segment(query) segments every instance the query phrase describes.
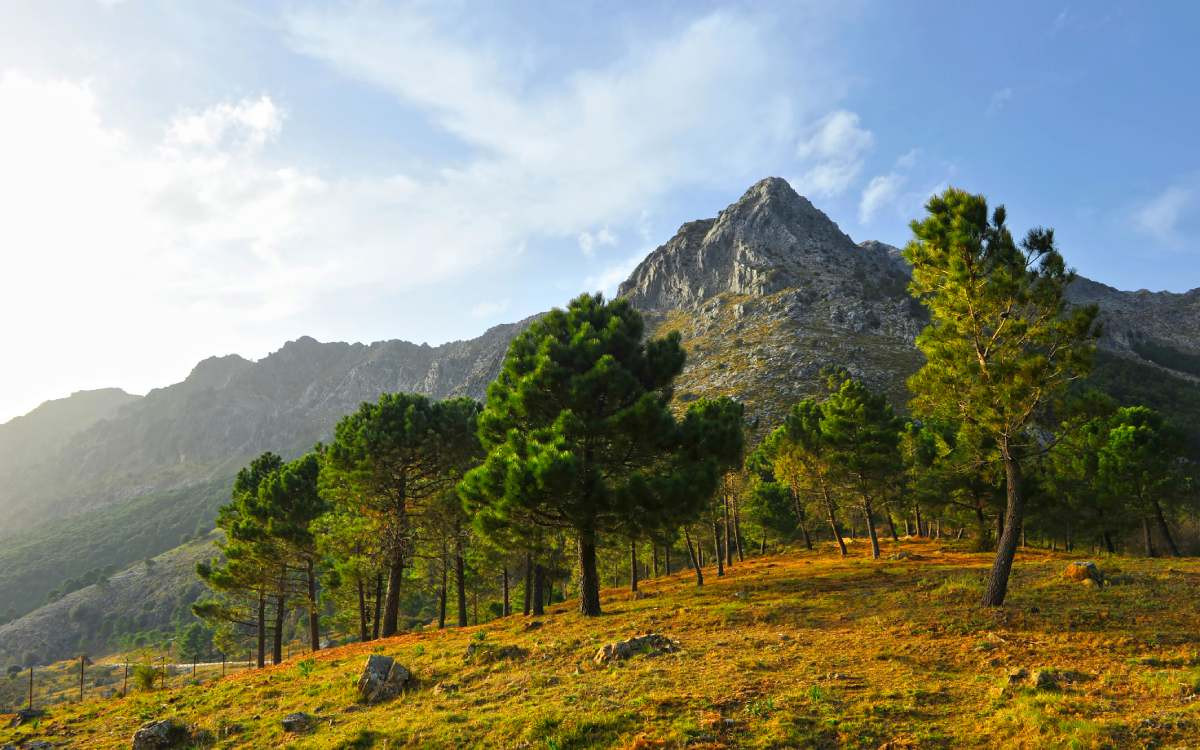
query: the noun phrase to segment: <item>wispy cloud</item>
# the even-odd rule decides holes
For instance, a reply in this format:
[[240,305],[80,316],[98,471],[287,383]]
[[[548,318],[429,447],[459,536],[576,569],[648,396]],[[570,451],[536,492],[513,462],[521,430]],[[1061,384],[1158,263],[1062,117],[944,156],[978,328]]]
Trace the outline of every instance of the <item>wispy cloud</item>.
[[861,126],[859,116],[853,112],[838,110],[827,115],[809,129],[797,146],[797,156],[810,167],[797,179],[799,192],[816,197],[840,195],[846,191],[861,172],[863,165],[863,158],[874,144],[874,134]]
[[577,237],[578,245],[585,256],[592,257],[598,247],[612,246],[617,244],[617,238],[609,228],[605,227],[595,232],[581,231]]
[[1014,94],[1013,88],[1006,87],[996,91],[991,96],[986,111],[986,115],[990,117],[996,115],[1012,101]]
[[894,202],[900,194],[906,182],[907,177],[896,173],[890,173],[872,178],[862,193],[858,210],[859,220],[864,224],[870,223],[881,208]]
[[1173,185],[1165,189],[1136,208],[1133,216],[1135,225],[1138,229],[1154,238],[1163,244],[1172,246],[1180,244],[1182,237],[1182,224],[1200,214],[1200,190],[1193,186]]

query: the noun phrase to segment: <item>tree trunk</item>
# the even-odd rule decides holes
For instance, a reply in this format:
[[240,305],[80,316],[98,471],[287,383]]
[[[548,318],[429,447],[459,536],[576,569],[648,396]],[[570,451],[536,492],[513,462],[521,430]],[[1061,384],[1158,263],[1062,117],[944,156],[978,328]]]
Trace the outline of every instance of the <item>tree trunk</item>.
[[266,597],[265,592],[260,591],[259,596],[257,619],[257,667],[262,669],[265,665],[266,635]]
[[308,597],[310,643],[311,651],[320,651],[320,645],[319,604],[317,594],[317,586],[314,561],[310,559],[306,561],[306,569]]
[[597,616],[601,614],[601,609],[599,595],[599,581],[596,562],[596,549],[594,535],[589,531],[580,531],[578,538],[578,549],[580,576],[580,613],[585,616]]
[[438,629],[444,629],[446,621],[448,593],[448,578],[449,568],[448,549],[444,540],[443,540],[440,564],[441,570],[441,579],[439,589],[438,618]]
[[880,555],[880,548],[878,538],[875,527],[875,522],[871,500],[868,498],[864,497],[864,519],[867,526],[868,535],[871,545],[872,555],[873,559],[879,559]]
[[828,518],[833,535],[839,547],[841,557],[846,557],[848,553],[836,517],[835,509],[827,488],[822,487],[822,492],[828,514]]
[[508,567],[505,565],[502,570],[503,588],[503,606],[502,608],[503,616],[509,616],[511,613],[509,575]]
[[998,542],[996,555],[982,602],[986,606],[999,606],[1003,604],[1023,522],[1023,505],[1024,501],[1021,484],[1021,473],[1018,461],[1011,453],[1007,445],[1000,447],[1005,469],[1007,502],[1004,517],[1004,531]]
[[359,575],[356,580],[359,614],[360,636],[360,642],[366,642],[368,639],[368,617],[365,587],[362,577]]
[[722,548],[722,542],[720,530],[720,523],[714,519],[712,526],[714,537],[714,549],[717,567],[717,573],[718,577],[724,577],[724,551]]
[[659,551],[657,546],[658,545],[652,542],[652,555],[653,575],[654,579],[659,577]]
[[523,615],[529,616],[531,608],[531,600],[533,581],[533,566],[531,553],[527,552],[525,560],[525,568],[523,602]]
[[373,639],[379,639],[381,630],[382,606],[384,597],[383,580],[382,574],[377,574],[376,578],[374,608],[373,631]]
[[383,610],[382,637],[392,637],[398,632],[398,625],[400,598],[400,589],[403,582],[403,558],[399,552],[395,552],[388,569],[388,579],[387,590]]
[[899,538],[892,514],[890,504],[885,505],[885,512],[888,525],[891,536],[893,538],[893,542],[899,543]]
[[273,640],[273,663],[277,665],[282,662],[282,652],[283,628],[286,611],[286,600],[284,595],[276,595],[276,613],[274,625]]
[[459,627],[467,627],[468,619],[465,582],[465,564],[461,537],[457,537],[455,544],[455,574],[457,601],[457,622]]
[[723,520],[724,546],[725,566],[733,567],[733,546],[731,522],[728,493],[723,491]]
[[1143,515],[1142,520],[1143,536],[1145,552],[1146,556],[1152,558],[1157,557],[1157,552],[1154,545],[1150,527],[1149,517]]
[[1165,542],[1172,557],[1180,557],[1181,555],[1177,545],[1171,534],[1161,506],[1156,498],[1152,502],[1155,513],[1157,525],[1161,536]]
[[906,514],[904,517],[904,521],[905,537],[912,537],[910,522]]
[[914,502],[914,516],[916,528],[916,535],[919,539],[924,536],[922,519],[920,506],[919,502]]
[[[760,556],[765,555],[767,548],[767,535],[764,529],[763,535],[760,542]],[[808,541],[808,536],[806,532],[806,541]],[[808,548],[811,549],[811,546]]]
[[[813,544],[810,533],[804,520],[801,520],[800,527],[806,548],[806,549],[811,551],[813,548]],[[763,549],[765,553],[765,542],[766,536],[764,531],[763,544]]]
[[976,551],[985,551],[989,548],[987,523],[982,504],[982,503],[977,497],[974,509],[976,520],[978,538],[975,545]]
[[1102,536],[1107,552],[1111,554],[1115,554],[1116,550],[1113,542],[1111,533],[1107,529],[1103,531]]
[[534,565],[533,574],[533,593],[532,597],[533,611],[533,616],[539,616],[544,615],[545,599],[545,569],[540,563]]
[[671,546],[668,544],[664,546],[664,567],[665,575],[670,576],[671,574],[671,569],[670,552]]
[[630,541],[630,561],[631,567],[630,588],[631,592],[638,592],[638,563],[636,541],[632,538]]
[[686,544],[691,562],[696,576],[696,583],[698,587],[703,586],[703,578],[702,567],[696,550],[690,538],[690,534],[685,527],[684,531]]

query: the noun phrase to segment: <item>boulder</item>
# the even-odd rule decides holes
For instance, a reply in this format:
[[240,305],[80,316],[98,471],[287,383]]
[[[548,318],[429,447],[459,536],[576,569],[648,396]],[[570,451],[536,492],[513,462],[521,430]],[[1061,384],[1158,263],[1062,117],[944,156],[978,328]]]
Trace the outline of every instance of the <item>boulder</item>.
[[643,636],[636,636],[623,641],[613,642],[602,647],[594,656],[594,662],[599,664],[627,659],[638,654],[650,654],[673,653],[679,651],[679,643],[663,635],[655,633],[651,633]]
[[281,722],[284,731],[291,733],[301,733],[309,731],[316,724],[316,718],[309,714],[301,712],[297,712],[288,715],[283,718]]
[[44,711],[37,709],[20,709],[13,717],[10,723],[10,728],[15,728],[34,720],[44,716]]
[[1058,675],[1054,670],[1046,669],[1041,669],[1034,672],[1031,679],[1032,686],[1038,690],[1058,690],[1060,686]]
[[359,700],[369,704],[391,699],[401,694],[406,686],[413,682],[413,675],[406,667],[396,662],[394,658],[378,654],[371,654],[368,659],[358,683],[358,692]]
[[922,560],[923,556],[905,550],[901,550],[891,555],[889,559],[894,560],[908,560],[915,561]]
[[190,733],[187,726],[174,719],[165,719],[152,721],[142,725],[135,733],[132,740],[132,750],[168,750],[172,748],[184,747],[191,743]]
[[1096,585],[1103,584],[1103,576],[1098,567],[1093,561],[1074,561],[1069,563],[1063,574],[1065,579],[1082,582],[1091,581]]

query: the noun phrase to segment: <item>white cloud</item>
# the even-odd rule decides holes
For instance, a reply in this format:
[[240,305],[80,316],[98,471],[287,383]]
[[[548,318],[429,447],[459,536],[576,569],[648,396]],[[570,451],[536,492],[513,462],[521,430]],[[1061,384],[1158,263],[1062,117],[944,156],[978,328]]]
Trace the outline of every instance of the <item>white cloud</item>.
[[1167,188],[1156,196],[1142,204],[1134,213],[1134,222],[1139,229],[1164,244],[1173,245],[1178,243],[1180,238],[1180,226],[1187,218],[1200,209],[1200,192],[1194,188],[1176,185]]
[[893,203],[899,196],[906,181],[905,177],[897,173],[890,173],[872,178],[862,193],[858,212],[860,222],[864,224],[871,222],[877,213],[883,206]]
[[814,125],[797,146],[797,157],[812,166],[797,179],[799,191],[811,197],[835,196],[845,192],[862,170],[864,154],[873,146],[874,138],[872,132],[861,127],[858,114],[842,110],[837,110],[827,115]]
[[577,241],[581,250],[585,256],[590,257],[594,255],[596,248],[615,245],[617,241],[616,236],[611,232],[609,228],[605,227],[594,233],[585,231],[578,234]]
[[896,159],[895,166],[898,169],[902,169],[906,170],[914,167],[920,154],[920,149],[914,147]]
[[609,297],[614,296],[620,283],[626,280],[641,261],[645,258],[647,251],[642,251],[619,262],[615,263],[588,277],[584,281],[584,290],[590,292],[600,291]]
[[[578,242],[585,252],[645,231],[645,216],[682,189],[747,184],[791,161],[800,125],[823,113],[842,92],[818,40],[827,14],[814,9],[805,40],[784,39],[771,19],[737,11],[717,11],[675,28],[628,37],[600,63],[566,70],[539,64],[538,51],[496,40],[490,25],[462,23],[471,10],[452,5],[405,6],[355,4],[286,16],[282,25],[293,49],[395,95],[434,128],[462,145],[451,158],[389,173],[375,164],[366,176],[318,168],[285,156],[292,121],[273,92],[217,100],[156,122],[117,123],[110,117],[124,102],[98,100],[112,88],[8,73],[0,77],[0,255],[0,316],[11,321],[38,314],[38,326],[12,326],[13,344],[37,365],[0,380],[0,417],[80,387],[120,384],[137,390],[176,381],[197,360],[218,350],[261,356],[287,335],[309,332],[316,307],[336,297],[400,299],[483,269],[507,269],[528,243]],[[589,285],[611,291],[634,263],[612,266],[588,280]],[[835,126],[817,149],[827,156],[838,142],[861,148],[861,128],[850,127],[839,142]],[[779,66],[784,50],[807,64]]]
[[987,116],[993,116],[997,114],[1010,103],[1015,93],[1012,88],[1008,87],[995,91],[990,98],[986,111]]
[[247,99],[234,103],[220,103],[201,112],[178,116],[171,123],[168,130],[167,142],[172,145],[186,147],[196,146],[209,148],[234,146],[259,147],[278,136],[282,128],[284,114],[270,97],[263,96],[256,100]]

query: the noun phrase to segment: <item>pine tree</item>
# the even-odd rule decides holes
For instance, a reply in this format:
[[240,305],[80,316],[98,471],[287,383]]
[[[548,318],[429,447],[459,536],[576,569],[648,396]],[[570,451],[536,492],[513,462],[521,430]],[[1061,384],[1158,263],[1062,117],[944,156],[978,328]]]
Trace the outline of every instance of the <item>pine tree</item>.
[[1088,372],[1095,335],[1096,308],[1068,308],[1065,293],[1074,276],[1055,247],[1052,229],[1031,229],[1019,246],[1005,225],[1005,208],[997,207],[989,222],[986,198],[952,188],[927,202],[927,219],[912,222],[913,239],[904,250],[904,257],[914,268],[909,291],[928,308],[932,320],[916,341],[927,362],[909,381],[915,414],[958,422],[977,444],[992,443],[1004,471],[1007,497],[1003,532],[983,599],[984,605],[997,606],[1003,603],[1025,511],[1021,465],[1036,448],[1027,431],[1033,420],[1062,394],[1067,384]]
[[695,517],[715,490],[728,446],[721,442],[742,434],[740,422],[731,430],[724,423],[735,409],[706,402],[693,404],[681,425],[670,412],[671,383],[681,370],[685,356],[677,333],[644,342],[642,317],[624,300],[606,302],[601,295],[584,295],[539,319],[511,343],[498,379],[490,386],[478,433],[488,455],[483,465],[467,474],[459,493],[480,518],[479,523],[528,525],[570,530],[576,537],[580,584],[580,611],[587,616],[600,614],[596,550],[601,534],[627,531],[633,525],[648,529],[661,529]]

